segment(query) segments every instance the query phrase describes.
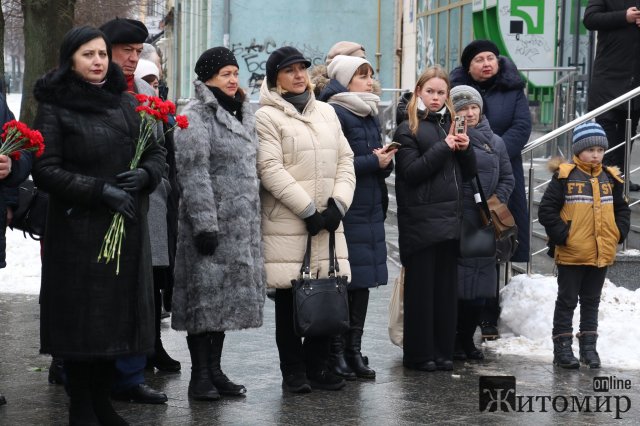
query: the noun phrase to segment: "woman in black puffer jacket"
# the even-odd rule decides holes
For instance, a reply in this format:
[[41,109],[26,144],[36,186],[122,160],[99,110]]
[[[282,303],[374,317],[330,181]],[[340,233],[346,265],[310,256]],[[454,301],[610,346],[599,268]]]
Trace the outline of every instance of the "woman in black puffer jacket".
[[[405,270],[403,362],[406,368],[428,371],[452,369],[456,316],[457,292],[457,265],[459,232],[462,217],[463,181],[471,178],[476,174],[474,152],[469,147],[469,139],[465,134],[453,135],[450,128],[453,109],[449,100],[449,83],[447,75],[440,67],[428,68],[420,77],[407,110],[409,119],[399,126],[393,139],[402,144],[396,155],[396,195],[398,207],[399,244],[401,260]],[[420,97],[426,108],[426,114],[419,118],[417,101]]]

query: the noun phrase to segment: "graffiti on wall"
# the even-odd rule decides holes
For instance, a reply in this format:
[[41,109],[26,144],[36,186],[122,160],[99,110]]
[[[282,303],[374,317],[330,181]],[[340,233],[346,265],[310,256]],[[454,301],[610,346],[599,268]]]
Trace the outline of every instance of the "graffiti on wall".
[[244,66],[240,65],[250,74],[246,81],[250,94],[258,93],[266,72],[266,62],[270,54],[279,47],[290,46],[297,48],[313,65],[324,64],[325,53],[318,47],[305,43],[288,41],[284,41],[279,44],[271,37],[267,37],[259,43],[254,37],[247,43],[240,42],[231,44],[230,49],[236,57]]

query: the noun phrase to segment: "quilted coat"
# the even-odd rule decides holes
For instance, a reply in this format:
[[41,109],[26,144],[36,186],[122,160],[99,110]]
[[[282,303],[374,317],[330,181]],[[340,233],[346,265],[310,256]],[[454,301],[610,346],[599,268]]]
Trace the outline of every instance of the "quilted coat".
[[450,74],[451,86],[468,85],[477,89],[482,95],[484,102],[483,112],[488,120],[493,132],[503,139],[508,152],[515,181],[514,189],[508,203],[508,207],[514,218],[518,227],[518,248],[511,260],[517,262],[528,262],[529,242],[529,224],[524,173],[521,152],[524,146],[528,141],[531,133],[532,123],[527,98],[524,91],[525,83],[519,74],[516,66],[508,57],[499,56],[499,70],[494,79],[483,83],[478,83],[461,67],[455,68]]
[[599,267],[610,266],[615,260],[617,247],[627,236],[630,226],[630,209],[623,195],[623,181],[620,177],[618,168],[604,167],[582,162],[575,155],[572,163],[554,161],[550,163],[555,173],[541,200],[538,214],[540,223],[544,226],[551,243],[555,245],[555,262],[564,265],[589,265]]
[[[377,116],[371,115],[360,117],[341,105],[331,104],[336,111],[344,133],[354,153],[354,165],[356,177],[356,186],[353,201],[343,220],[344,230],[348,248],[352,279],[349,289],[367,288],[386,284],[388,279],[387,260],[387,253],[384,224],[383,195],[384,178],[390,175],[393,167],[392,162],[387,169],[380,169],[378,158],[372,151],[382,147],[380,125]],[[319,97],[320,101],[330,101],[332,95],[348,91],[338,81],[331,80]]]
[[[332,197],[347,209],[351,204],[355,187],[355,177],[352,150],[342,132],[340,123],[333,108],[328,104],[317,101],[312,93],[302,114],[274,90],[269,90],[265,79],[260,91],[260,102],[262,106],[255,114],[260,145],[258,155],[258,173],[261,181],[262,227],[268,288],[291,288],[291,280],[299,276],[306,246],[307,234],[305,223],[301,216],[312,202],[320,213],[327,207],[328,198]],[[328,271],[328,257],[329,233],[324,230],[312,238],[311,275],[327,276]],[[351,275],[347,249],[342,224],[336,232],[336,249],[340,270],[339,275]]]
[[[179,214],[177,252],[175,262],[175,277],[172,304],[172,329],[188,331],[193,334],[260,327],[263,320],[263,307],[266,293],[264,265],[261,243],[259,185],[255,166],[258,144],[255,128],[255,118],[247,100],[243,105],[241,122],[219,105],[218,100],[204,83],[195,81],[195,98],[188,103],[183,112],[189,119],[189,128],[176,130],[175,139],[177,175],[181,191]],[[218,245],[213,255],[205,256],[199,253],[195,244],[195,236],[202,232],[217,232]]]
[[136,195],[136,216],[134,221],[125,221],[125,236],[121,250],[119,275],[115,264],[97,260],[105,233],[111,222],[113,213],[102,200],[102,189],[105,183],[115,184],[117,174],[126,171],[133,156],[139,128],[139,115],[134,111],[137,103],[131,95],[124,93],[126,86],[121,70],[115,64],[110,64],[105,85],[101,88],[82,81],[71,71],[61,79],[55,79],[48,73],[35,84],[34,95],[39,105],[34,127],[42,132],[46,147],[43,155],[35,161],[32,173],[36,185],[50,194],[42,262],[41,313],[41,352],[68,359],[114,358],[125,355],[151,353],[154,348],[154,306],[150,249],[147,223],[148,195],[160,181],[164,166],[164,149],[154,141],[143,155],[140,164],[149,174],[149,186]]

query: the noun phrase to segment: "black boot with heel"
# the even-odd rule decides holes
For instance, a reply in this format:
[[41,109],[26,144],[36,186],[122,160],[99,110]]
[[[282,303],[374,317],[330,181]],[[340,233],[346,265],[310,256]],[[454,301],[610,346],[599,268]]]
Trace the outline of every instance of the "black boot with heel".
[[356,380],[356,375],[346,362],[345,355],[345,335],[336,335],[331,338],[330,354],[329,359],[329,365],[332,372],[337,375],[347,380]]
[[211,332],[212,348],[209,364],[211,380],[220,394],[230,396],[239,396],[244,395],[247,391],[246,387],[233,382],[221,371],[221,357],[225,336],[224,332]]
[[208,333],[192,334],[186,337],[192,363],[191,372],[191,377],[188,390],[188,396],[195,400],[211,401],[220,399],[220,394],[210,379],[209,365],[211,354],[211,336]]
[[369,294],[369,289],[358,289],[349,292],[349,306],[350,326],[345,354],[345,358],[348,365],[358,378],[375,379],[376,375],[375,371],[368,367],[361,352],[361,343],[368,306]]

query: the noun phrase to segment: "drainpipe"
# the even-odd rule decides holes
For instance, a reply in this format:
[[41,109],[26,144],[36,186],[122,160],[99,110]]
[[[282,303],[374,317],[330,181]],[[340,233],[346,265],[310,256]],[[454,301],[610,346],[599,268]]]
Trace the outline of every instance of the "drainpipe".
[[381,0],[378,0],[378,4],[377,25],[377,49],[375,54],[376,58],[376,74],[379,75],[380,69],[380,59],[382,55],[380,51],[381,47]]
[[223,46],[229,49],[230,43],[230,21],[231,17],[230,10],[230,0],[224,0],[223,9]]

